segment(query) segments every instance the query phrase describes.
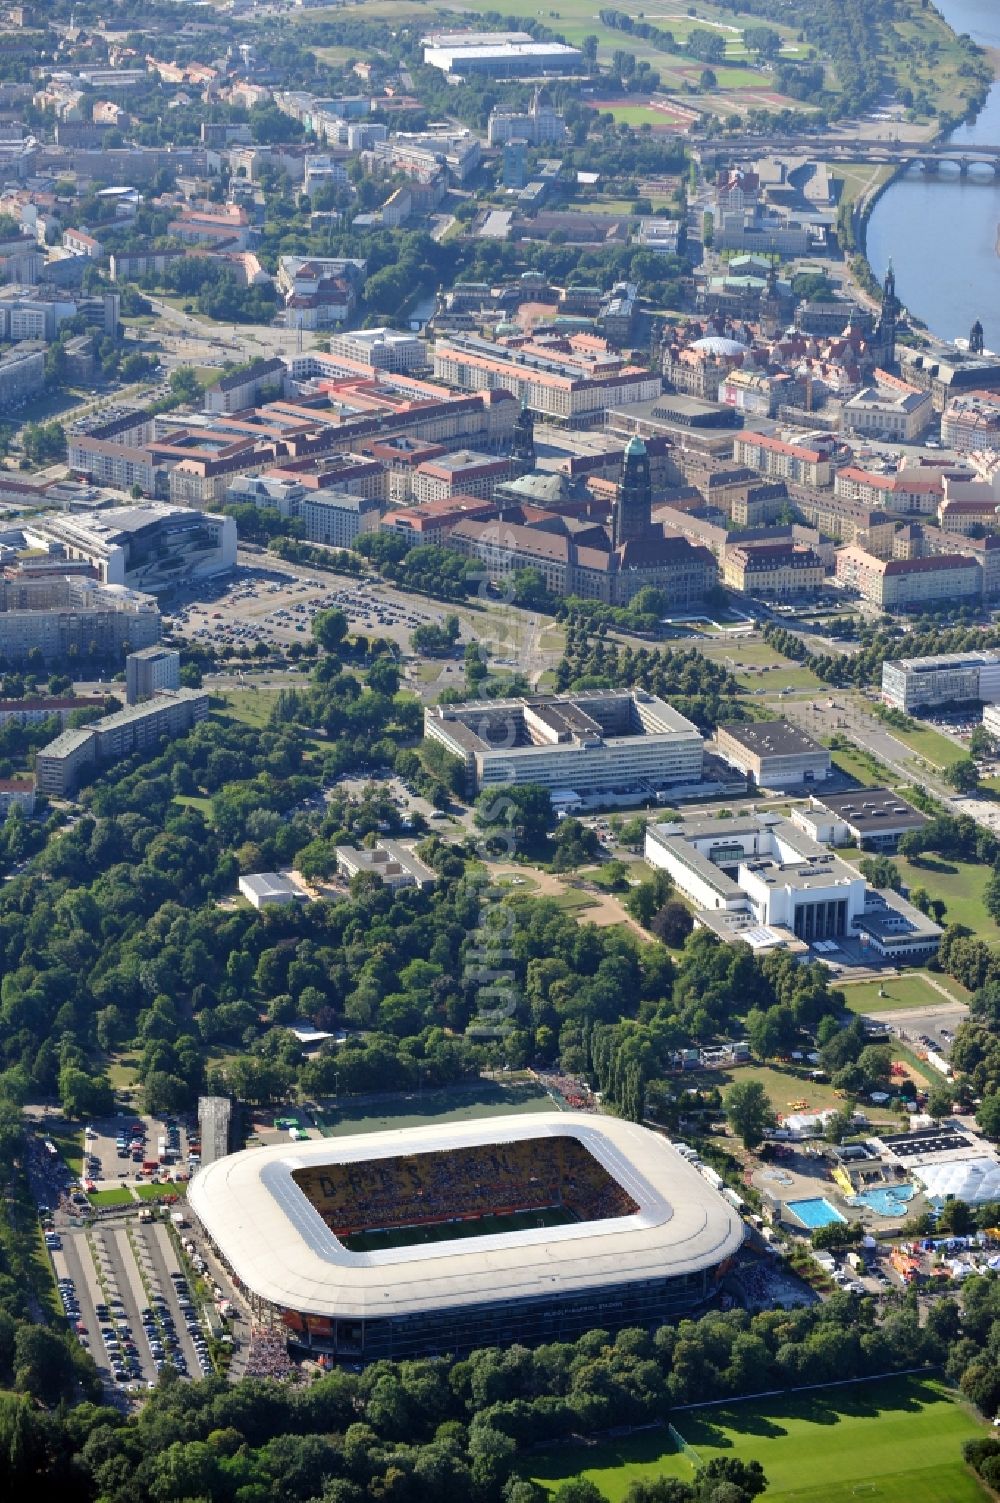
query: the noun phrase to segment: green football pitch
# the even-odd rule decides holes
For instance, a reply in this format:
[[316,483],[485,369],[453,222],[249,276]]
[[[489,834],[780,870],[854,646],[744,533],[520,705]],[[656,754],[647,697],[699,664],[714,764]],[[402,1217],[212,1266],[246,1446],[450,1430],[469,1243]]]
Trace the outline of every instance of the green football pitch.
[[[962,1442],[986,1431],[946,1385],[930,1378],[906,1378],[826,1389],[807,1394],[679,1413],[673,1417],[680,1435],[703,1463],[718,1455],[760,1460],[768,1480],[766,1500],[793,1503],[986,1503],[987,1495],[961,1461]],[[695,1462],[674,1446],[663,1430],[626,1438],[613,1444],[559,1448],[531,1458],[525,1470],[552,1493],[569,1477],[586,1476],[614,1503],[620,1503],[633,1480],[669,1476],[691,1479]]]
[[340,1237],[341,1243],[351,1252],[369,1252],[445,1241],[458,1240],[539,1228],[555,1227],[574,1223],[578,1218],[562,1207],[551,1207],[543,1210],[527,1210],[506,1215],[489,1215],[466,1221],[449,1221],[420,1226],[361,1232]]

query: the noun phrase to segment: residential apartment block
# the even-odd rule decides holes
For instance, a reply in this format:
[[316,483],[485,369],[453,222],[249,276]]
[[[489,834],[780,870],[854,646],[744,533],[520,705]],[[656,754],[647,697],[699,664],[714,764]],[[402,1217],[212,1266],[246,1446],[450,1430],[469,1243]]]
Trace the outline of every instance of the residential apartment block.
[[154,748],[164,739],[183,735],[196,723],[208,717],[209,695],[201,690],[180,689],[157,694],[150,700],[107,716],[82,729],[65,731],[36,755],[36,778],[39,792],[65,798],[73,792],[84,768],[102,762],[113,761]]
[[880,559],[854,544],[840,550],[837,555],[836,576],[838,582],[884,610],[906,611],[939,602],[947,602],[952,605],[980,598],[983,592],[982,570],[975,558],[959,554],[897,559]]
[[766,475],[814,487],[828,486],[832,478],[832,468],[828,450],[790,443],[767,435],[742,431],[734,438],[733,457],[737,464],[749,466]]

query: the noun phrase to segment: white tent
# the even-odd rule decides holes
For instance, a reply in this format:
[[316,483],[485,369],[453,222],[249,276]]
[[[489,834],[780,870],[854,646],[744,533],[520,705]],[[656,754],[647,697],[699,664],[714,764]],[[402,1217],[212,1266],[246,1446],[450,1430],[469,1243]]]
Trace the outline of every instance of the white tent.
[[950,1197],[960,1200],[969,1205],[976,1205],[1000,1199],[1000,1163],[995,1158],[948,1160],[914,1167],[913,1174],[920,1182],[929,1198],[942,1201]]

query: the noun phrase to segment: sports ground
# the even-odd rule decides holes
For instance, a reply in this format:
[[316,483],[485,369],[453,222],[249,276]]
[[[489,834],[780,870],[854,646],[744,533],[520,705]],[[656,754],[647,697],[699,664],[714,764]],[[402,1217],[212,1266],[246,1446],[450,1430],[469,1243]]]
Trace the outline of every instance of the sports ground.
[[[830,1388],[803,1394],[675,1413],[674,1422],[683,1439],[703,1463],[718,1455],[760,1460],[768,1480],[766,1499],[813,1503],[985,1503],[988,1496],[962,1461],[962,1442],[985,1433],[982,1425],[943,1382],[928,1378],[903,1378]],[[691,1479],[696,1461],[673,1443],[665,1431],[656,1430],[602,1445],[559,1448],[531,1458],[526,1472],[553,1493],[567,1478],[585,1475],[614,1503],[620,1503],[633,1480],[664,1476]]]
[[391,1230],[374,1230],[342,1235],[339,1239],[348,1250],[354,1252],[378,1251],[443,1241],[450,1241],[572,1224],[577,1218],[564,1207],[552,1207],[547,1209],[518,1211],[505,1215],[488,1215],[464,1221],[448,1221]]

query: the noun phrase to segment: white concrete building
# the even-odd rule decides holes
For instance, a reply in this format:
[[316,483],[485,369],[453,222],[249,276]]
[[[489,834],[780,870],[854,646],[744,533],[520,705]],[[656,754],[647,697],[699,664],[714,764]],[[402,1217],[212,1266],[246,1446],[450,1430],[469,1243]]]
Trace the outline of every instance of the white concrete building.
[[375,370],[408,371],[425,367],[429,364],[429,352],[425,342],[414,336],[383,327],[334,334],[330,340],[330,356],[339,356],[371,367]]
[[695,726],[668,704],[641,689],[624,690],[590,690],[572,694],[433,706],[425,708],[425,736],[438,742],[463,762],[469,794],[491,787],[531,784],[554,790],[571,790],[582,796],[620,791],[652,791],[671,785],[699,783],[702,776],[704,743]]
[[421,890],[433,887],[437,881],[437,873],[417,856],[412,848],[391,840],[380,840],[374,848],[337,847],[336,852],[339,873],[349,881],[359,874],[377,875],[385,885],[394,890],[415,886]]
[[885,661],[882,672],[882,699],[889,705],[907,712],[949,704],[983,703],[992,705],[1000,702],[1000,651],[974,651]]
[[271,906],[283,906],[308,901],[308,894],[294,877],[286,873],[265,872],[241,875],[238,880],[239,893],[257,910]]
[[93,564],[101,582],[154,593],[194,579],[213,576],[236,567],[237,528],[231,517],[152,501],[144,504],[73,513],[47,513],[33,519],[22,529],[26,538],[36,537],[43,548],[56,543],[65,558]]
[[[903,963],[926,960],[937,951],[942,930],[897,894],[870,890],[858,870],[818,844],[789,821],[774,814],[758,814],[729,819],[700,819],[648,827],[644,854],[651,865],[668,872],[680,892],[705,914],[702,922],[731,939],[750,938],[754,927],[778,934],[787,944],[795,941],[824,950],[850,940]],[[710,921],[713,914],[744,915],[748,928],[721,929]]]

